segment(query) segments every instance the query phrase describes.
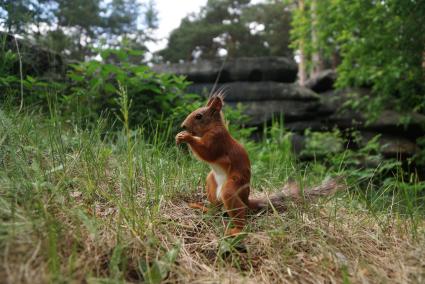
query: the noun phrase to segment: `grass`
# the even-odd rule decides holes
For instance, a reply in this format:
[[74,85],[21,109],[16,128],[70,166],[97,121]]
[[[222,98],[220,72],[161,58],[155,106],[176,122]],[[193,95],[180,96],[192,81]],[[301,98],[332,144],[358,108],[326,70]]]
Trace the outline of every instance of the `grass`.
[[[403,181],[396,173],[394,181],[375,189],[373,180],[381,171],[377,168],[361,182],[349,181],[349,190],[332,197],[312,203],[289,203],[285,212],[271,212],[258,216],[250,216],[246,234],[234,239],[223,239],[223,215],[219,211],[203,215],[187,207],[189,201],[204,200],[203,185],[208,168],[191,157],[184,149],[174,147],[167,142],[174,134],[171,127],[149,134],[142,128],[135,130],[127,128],[126,114],[128,101],[121,97],[123,131],[110,131],[105,119],[100,119],[94,126],[83,128],[58,116],[52,106],[50,118],[35,112],[18,113],[0,109],[0,278],[7,283],[82,283],[122,283],[126,282],[167,283],[327,283],[423,283],[425,279],[425,229],[422,184],[415,180]],[[279,128],[272,128],[267,139],[260,143],[245,142],[253,164],[253,193],[278,191],[290,177],[304,184],[316,184],[329,175],[349,175],[349,170],[343,168],[346,162],[338,160],[335,167],[323,165],[317,162],[302,165],[291,154],[287,135]]]

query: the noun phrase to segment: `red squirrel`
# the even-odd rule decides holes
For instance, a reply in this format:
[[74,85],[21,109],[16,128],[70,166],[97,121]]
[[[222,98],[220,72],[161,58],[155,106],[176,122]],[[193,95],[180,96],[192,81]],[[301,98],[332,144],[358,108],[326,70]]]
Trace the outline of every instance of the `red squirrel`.
[[[206,191],[208,200],[211,204],[216,206],[223,205],[232,221],[233,228],[226,228],[226,235],[232,236],[240,233],[244,228],[246,221],[246,213],[247,209],[261,209],[270,204],[276,204],[280,200],[286,197],[295,197],[300,195],[299,189],[295,186],[291,186],[281,193],[273,196],[269,200],[250,199],[251,164],[247,153],[244,147],[231,136],[225,124],[222,108],[224,103],[222,94],[217,94],[210,97],[206,105],[190,113],[180,126],[185,130],[176,135],[176,144],[187,143],[192,152],[198,159],[207,163],[212,168],[206,179]],[[335,183],[327,184],[317,187],[309,191],[311,195],[327,195],[332,188],[336,188]],[[190,203],[189,207],[200,209],[205,212],[209,209],[199,203]]]

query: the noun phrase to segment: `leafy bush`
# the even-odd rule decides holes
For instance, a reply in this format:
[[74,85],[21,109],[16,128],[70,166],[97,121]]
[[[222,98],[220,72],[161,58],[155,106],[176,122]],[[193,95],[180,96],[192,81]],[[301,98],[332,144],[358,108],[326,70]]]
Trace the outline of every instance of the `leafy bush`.
[[160,121],[169,123],[174,120],[179,121],[191,110],[199,104],[193,103],[199,96],[187,94],[183,91],[190,83],[182,76],[176,76],[169,74],[158,74],[152,71],[148,65],[133,63],[141,60],[143,53],[135,50],[104,50],[100,51],[101,60],[90,60],[86,62],[77,62],[69,65],[69,70],[65,78],[44,78],[29,76],[23,69],[22,80],[19,68],[20,58],[16,51],[9,48],[4,37],[1,42],[0,53],[0,101],[10,100],[14,105],[19,104],[22,96],[26,106],[32,106],[37,105],[47,110],[52,99],[59,101],[55,106],[59,111],[63,111],[66,116],[85,122],[94,122],[103,112],[117,113],[119,106],[117,102],[119,85],[123,86],[128,94],[130,105],[129,122],[131,126],[140,125],[148,121],[153,125]]
[[19,59],[18,54],[12,51],[7,45],[6,36],[2,36],[0,39],[0,102],[4,101],[7,97],[16,97],[19,93],[20,88],[19,85],[20,80],[18,76],[14,74],[13,70],[18,63]]
[[302,156],[311,157],[323,157],[334,154],[342,152],[344,142],[339,131],[335,130],[332,132],[311,132],[308,128],[305,132],[306,141],[306,145],[301,154]]
[[79,113],[86,117],[96,117],[106,110],[116,112],[118,109],[117,98],[118,84],[122,85],[128,94],[130,103],[129,125],[139,125],[147,121],[159,121],[180,118],[186,113],[192,99],[197,98],[193,95],[184,94],[184,90],[189,84],[184,77],[167,74],[157,74],[144,64],[140,65],[133,63],[132,58],[141,56],[141,52],[130,50],[109,50],[100,51],[101,61],[93,60],[72,64],[67,76],[71,82],[69,90],[63,99],[70,111]]
[[[366,101],[360,102],[358,106],[365,114],[372,115],[376,118],[376,113],[384,107],[390,107],[401,112],[407,112],[414,111],[424,113],[425,109],[424,96],[425,90],[423,62],[423,53],[425,45],[425,1],[403,1],[399,0],[381,1],[304,0],[304,9],[295,9],[291,31],[294,49],[302,49],[309,69],[313,69],[313,58],[319,54],[324,61],[332,61],[334,65],[338,64],[338,78],[336,84],[338,88],[370,86],[374,95]],[[337,62],[340,56],[341,63]]]
[[11,46],[7,36],[0,36],[0,102],[8,101],[14,104],[47,106],[46,97],[52,92],[61,92],[63,85],[60,81],[47,78],[40,78],[28,75],[30,73],[29,62],[32,58],[22,58],[16,49],[11,48]]

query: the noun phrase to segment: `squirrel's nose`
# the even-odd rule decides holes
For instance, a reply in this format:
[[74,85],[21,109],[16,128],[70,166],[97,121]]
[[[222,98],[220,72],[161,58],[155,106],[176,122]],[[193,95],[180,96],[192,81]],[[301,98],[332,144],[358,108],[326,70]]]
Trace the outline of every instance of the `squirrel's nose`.
[[181,129],[182,128],[186,130],[187,127],[186,126],[183,122],[181,125]]

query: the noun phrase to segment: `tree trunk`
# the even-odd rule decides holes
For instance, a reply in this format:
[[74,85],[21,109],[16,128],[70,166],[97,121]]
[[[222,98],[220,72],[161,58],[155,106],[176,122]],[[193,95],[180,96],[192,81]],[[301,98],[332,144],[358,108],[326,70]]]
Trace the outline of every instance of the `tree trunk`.
[[[306,65],[305,50],[305,43],[303,38],[299,38],[299,69],[298,73],[299,79],[299,84],[304,87],[307,77]],[[305,12],[304,0],[299,0],[298,3],[298,8],[302,14]]]
[[317,0],[312,0],[311,3],[311,8],[312,28],[311,32],[313,49],[312,60],[313,68],[312,68],[310,73],[310,77],[312,77],[319,72],[325,69],[324,63],[322,58],[319,44],[318,39],[318,30],[317,25],[318,27],[317,5]]

